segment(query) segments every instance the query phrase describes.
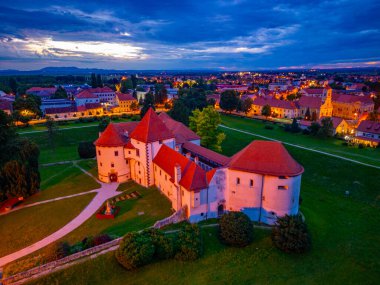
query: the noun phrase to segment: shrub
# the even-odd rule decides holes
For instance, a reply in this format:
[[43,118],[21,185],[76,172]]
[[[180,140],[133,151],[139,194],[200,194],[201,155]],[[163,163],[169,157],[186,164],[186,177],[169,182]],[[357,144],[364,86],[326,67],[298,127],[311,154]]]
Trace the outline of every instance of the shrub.
[[91,236],[87,237],[82,240],[83,247],[83,251],[85,249],[88,249],[95,246],[94,242],[94,238]]
[[94,142],[88,141],[82,141],[84,142],[80,142],[78,146],[78,153],[81,158],[94,158],[96,155],[96,149],[93,143]]
[[119,247],[115,253],[116,258],[119,263],[128,270],[132,270],[147,264],[152,261],[155,250],[152,240],[148,234],[144,233],[128,233],[122,240]]
[[309,233],[306,224],[302,221],[302,217],[299,215],[292,215],[294,216],[285,215],[284,217],[278,218],[272,231],[272,241],[275,246],[281,250],[288,253],[301,253],[305,252],[310,249],[311,241]]
[[150,229],[146,231],[146,234],[150,236],[154,245],[155,249],[154,258],[159,260],[168,259],[173,257],[175,253],[175,247],[173,238],[171,238],[166,235],[159,230],[155,229]]
[[358,146],[359,149],[363,149],[365,147],[363,143],[359,143]]
[[45,259],[49,262],[57,260],[65,257],[69,255],[70,253],[70,247],[68,243],[64,242],[57,242],[59,243],[55,243],[48,247],[46,252],[45,255]]
[[113,240],[112,237],[107,234],[100,234],[98,235],[93,238],[93,242],[94,246],[96,246],[109,242]]
[[240,247],[246,246],[252,242],[253,238],[253,228],[252,223],[248,216],[241,212],[228,212],[221,217],[219,224],[219,236],[222,242],[228,245]]
[[188,224],[179,232],[177,244],[178,244],[178,250],[175,256],[176,259],[184,261],[192,261],[198,259],[202,254],[202,242],[200,230],[198,225],[194,224]]
[[309,135],[310,134],[310,130],[306,129],[305,128],[302,132],[303,135]]
[[140,116],[136,115],[133,115],[131,118],[132,121],[136,121],[140,120]]
[[273,130],[275,128],[271,125],[267,124],[265,125],[265,129]]

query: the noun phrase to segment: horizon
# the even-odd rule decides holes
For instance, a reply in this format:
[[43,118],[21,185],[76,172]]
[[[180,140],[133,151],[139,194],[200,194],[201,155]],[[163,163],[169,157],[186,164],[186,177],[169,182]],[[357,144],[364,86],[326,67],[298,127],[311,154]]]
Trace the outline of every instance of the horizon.
[[272,70],[294,70],[380,67],[380,28],[380,19],[376,16],[380,8],[380,3],[374,0],[321,2],[312,1],[300,3],[296,1],[269,1],[252,3],[244,0],[226,1],[184,1],[179,5],[173,1],[162,3],[147,1],[134,2],[116,1],[111,5],[100,1],[85,3],[75,0],[66,1],[64,5],[60,5],[58,1],[25,1],[16,0],[11,3],[2,3],[0,13],[3,25],[0,29],[0,46],[1,70],[14,70],[29,71],[49,67],[68,67],[125,70],[209,70],[226,71],[249,70],[259,71]]

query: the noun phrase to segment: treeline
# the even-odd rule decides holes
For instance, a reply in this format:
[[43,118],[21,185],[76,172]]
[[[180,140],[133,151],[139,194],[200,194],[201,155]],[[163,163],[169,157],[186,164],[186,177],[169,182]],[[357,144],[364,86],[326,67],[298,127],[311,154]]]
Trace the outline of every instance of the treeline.
[[6,200],[7,198],[18,197],[27,197],[37,192],[40,186],[40,176],[38,168],[39,149],[37,145],[25,138],[20,138],[15,131],[12,119],[9,115],[0,110],[0,183],[0,201]]

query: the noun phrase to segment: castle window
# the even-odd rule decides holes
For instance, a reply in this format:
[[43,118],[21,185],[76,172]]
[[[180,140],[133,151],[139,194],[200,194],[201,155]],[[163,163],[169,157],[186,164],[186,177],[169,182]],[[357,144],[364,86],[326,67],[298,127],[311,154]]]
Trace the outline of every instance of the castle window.
[[278,186],[278,190],[287,190],[288,188],[288,186]]
[[279,179],[288,179],[288,176],[279,176]]
[[98,151],[98,155],[100,156],[101,155],[101,151],[99,149]]
[[111,167],[113,168],[114,167],[114,163],[111,163]]
[[140,156],[139,149],[136,149],[136,156],[139,157]]
[[165,175],[165,181],[167,181],[167,175]]
[[102,166],[102,163],[100,161],[100,166]]
[[160,176],[162,175],[161,169],[159,172]]
[[118,151],[115,151],[114,154],[116,156],[118,156]]
[[236,178],[236,184],[239,185],[240,183],[240,178],[238,178],[240,177]]
[[253,187],[253,181],[254,180],[250,179],[250,187]]

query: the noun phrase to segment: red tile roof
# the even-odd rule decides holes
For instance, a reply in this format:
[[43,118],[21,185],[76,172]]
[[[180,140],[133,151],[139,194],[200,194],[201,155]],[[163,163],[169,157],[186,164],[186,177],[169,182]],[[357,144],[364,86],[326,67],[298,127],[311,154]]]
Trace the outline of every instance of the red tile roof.
[[107,86],[105,87],[101,87],[86,89],[88,90],[92,93],[110,93],[115,92],[112,89]]
[[42,91],[53,94],[54,93],[56,92],[57,88],[53,87],[32,87],[27,90],[26,89],[26,93],[33,92],[42,92]]
[[132,138],[145,143],[150,143],[156,141],[173,138],[175,138],[174,134],[167,128],[163,122],[154,111],[151,107],[131,134],[131,138]]
[[127,94],[116,92],[116,96],[118,97],[118,100],[123,101],[137,101],[131,94]]
[[335,102],[347,103],[350,104],[358,102],[365,104],[374,104],[374,103],[371,97],[367,96],[360,96],[350,95],[339,93],[333,93],[332,96],[332,101]]
[[305,88],[301,90],[305,91],[308,94],[314,95],[318,94],[322,94],[324,93],[324,89],[318,88]]
[[182,147],[187,150],[200,156],[205,157],[205,158],[214,162],[221,165],[226,165],[229,161],[229,157],[223,155],[215,152],[211,150],[195,144],[190,142],[185,142]]
[[85,103],[86,110],[87,109],[95,109],[102,108],[101,104],[99,103]]
[[365,132],[367,133],[380,134],[380,122],[376,122],[367,120],[362,120],[364,121],[361,121],[357,129],[357,131]]
[[322,99],[319,97],[315,97],[303,96],[299,99],[298,103],[300,107],[316,109],[318,109],[320,108],[322,104]]
[[128,144],[129,140],[129,135],[136,127],[139,122],[127,122],[125,123],[117,123],[119,124],[110,123],[104,131],[100,136],[94,143],[96,146],[109,147],[125,146]]
[[98,96],[92,93],[88,90],[85,90],[76,95],[76,98],[79,99],[91,99],[98,98]]
[[229,169],[237,170],[275,176],[296,176],[301,174],[305,171],[302,166],[292,158],[285,148],[280,142],[266,141],[262,141],[256,140],[240,151],[233,156],[228,164]]
[[187,141],[194,140],[199,140],[200,138],[198,135],[184,125],[184,124],[173,119],[167,114],[167,113],[163,112],[158,115],[158,116],[163,122],[166,126],[174,135],[176,139],[176,143],[183,143]]
[[178,164],[181,169],[181,178],[179,184],[183,187],[188,190],[193,191],[199,190],[207,188],[208,185],[206,177],[206,172],[198,165],[194,162],[182,155],[178,152],[174,150],[163,144],[152,162],[162,169],[168,174],[170,175],[172,181],[174,181],[174,169]]
[[253,101],[253,105],[264,106],[268,104],[269,105],[272,107],[276,108],[289,109],[297,109],[297,105],[293,102],[288,101],[284,100],[280,100],[271,98],[266,98],[258,97]]
[[212,169],[206,173],[206,176],[208,184],[210,184],[211,181],[214,176],[214,175],[216,172],[216,168],[214,168]]

